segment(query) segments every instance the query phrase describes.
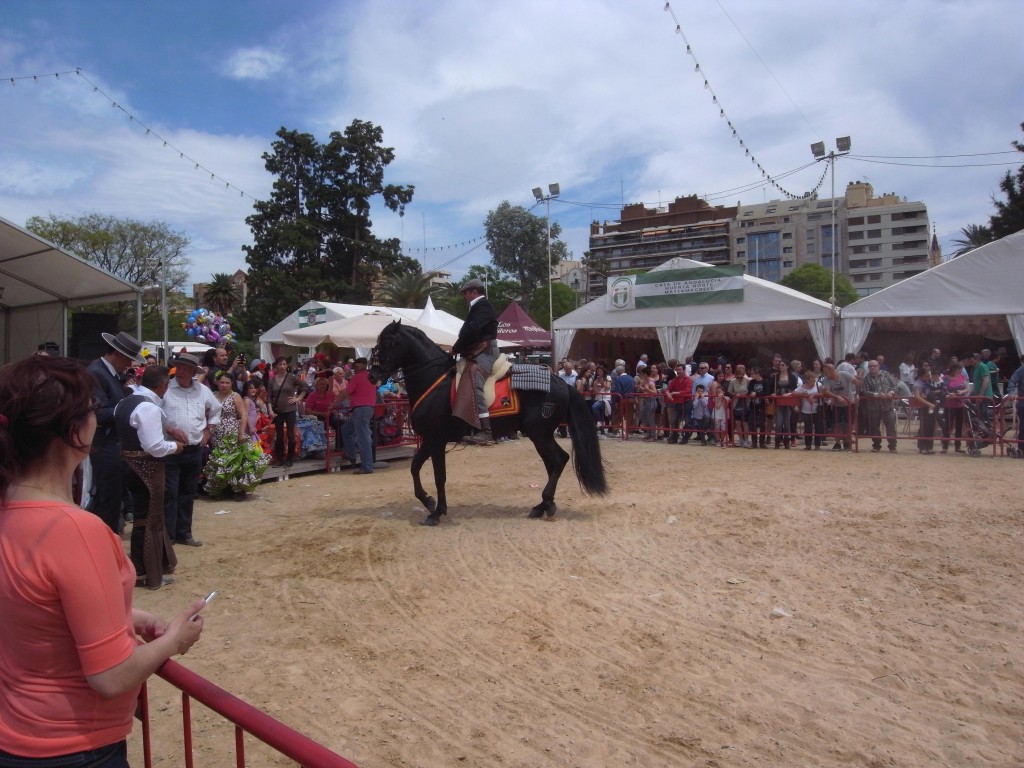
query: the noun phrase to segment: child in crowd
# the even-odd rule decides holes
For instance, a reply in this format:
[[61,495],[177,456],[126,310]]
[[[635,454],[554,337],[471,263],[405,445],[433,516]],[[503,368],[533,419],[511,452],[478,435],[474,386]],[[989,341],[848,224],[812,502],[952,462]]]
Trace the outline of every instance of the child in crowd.
[[712,414],[706,390],[703,385],[698,385],[695,389],[692,410],[688,426],[691,430],[696,431],[702,445],[707,445],[708,439],[708,432],[711,422]]

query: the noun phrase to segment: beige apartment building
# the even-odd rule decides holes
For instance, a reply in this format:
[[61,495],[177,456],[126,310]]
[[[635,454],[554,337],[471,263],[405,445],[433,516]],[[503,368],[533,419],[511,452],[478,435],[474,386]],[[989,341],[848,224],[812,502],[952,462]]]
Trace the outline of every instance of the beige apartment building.
[[[625,206],[618,222],[591,223],[590,260],[605,265],[609,274],[649,269],[677,255],[710,264],[742,264],[749,274],[775,283],[802,264],[815,263],[831,271],[834,252],[837,273],[846,275],[861,296],[873,293],[930,267],[929,219],[924,202],[911,202],[891,192],[876,197],[871,184],[859,181],[848,184],[845,195],[834,199],[809,198],[774,201],[733,207],[713,206],[694,196],[678,198],[664,209],[649,209],[640,204]],[[607,276],[591,271],[588,280],[588,297],[603,295]],[[837,238],[833,247],[833,205]]]

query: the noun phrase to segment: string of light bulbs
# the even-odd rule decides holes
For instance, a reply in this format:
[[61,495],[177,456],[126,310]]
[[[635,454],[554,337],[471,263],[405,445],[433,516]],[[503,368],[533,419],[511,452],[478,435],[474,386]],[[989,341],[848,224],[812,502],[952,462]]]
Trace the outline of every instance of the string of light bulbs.
[[802,199],[814,196],[823,183],[824,176],[813,189],[806,193],[800,195],[791,192],[780,185],[775,177],[764,168],[750,149],[727,114],[705,71],[699,61],[690,42],[686,36],[670,2],[664,2],[664,11],[669,13],[675,24],[675,31],[680,37],[685,46],[686,53],[690,56],[694,63],[694,71],[697,76],[703,78],[703,87],[711,94],[712,104],[719,110],[719,117],[725,121],[731,133],[752,163],[760,172],[763,179],[777,189],[781,194],[790,199]]
[[[12,87],[23,81],[31,81],[37,84],[48,79],[60,80],[62,76],[74,76],[91,87],[93,93],[97,94],[108,102],[115,109],[122,113],[130,123],[144,130],[144,135],[162,143],[162,147],[178,153],[180,159],[192,165],[195,170],[210,174],[211,181],[224,182],[224,189],[230,189],[238,192],[241,198],[247,198],[255,203],[260,201],[255,197],[215,172],[167,139],[156,130],[146,124],[113,98],[83,73],[82,68],[78,67],[73,70],[32,75],[3,77],[3,81],[9,81]],[[322,234],[335,238],[380,254],[391,253],[380,248],[377,244],[359,240],[329,231],[313,222],[308,222],[311,227]],[[467,243],[462,243],[445,247],[461,247]]]

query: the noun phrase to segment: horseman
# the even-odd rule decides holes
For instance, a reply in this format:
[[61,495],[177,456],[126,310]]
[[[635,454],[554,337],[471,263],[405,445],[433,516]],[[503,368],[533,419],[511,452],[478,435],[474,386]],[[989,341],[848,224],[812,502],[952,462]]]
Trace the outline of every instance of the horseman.
[[497,314],[485,295],[485,287],[482,281],[474,278],[467,281],[460,287],[459,292],[469,304],[469,313],[459,333],[458,340],[452,348],[452,355],[460,354],[466,361],[466,372],[472,375],[475,406],[480,422],[481,432],[466,438],[467,442],[484,445],[492,441],[488,412],[485,404],[483,390],[485,378],[490,375],[492,367],[499,354],[497,343]]

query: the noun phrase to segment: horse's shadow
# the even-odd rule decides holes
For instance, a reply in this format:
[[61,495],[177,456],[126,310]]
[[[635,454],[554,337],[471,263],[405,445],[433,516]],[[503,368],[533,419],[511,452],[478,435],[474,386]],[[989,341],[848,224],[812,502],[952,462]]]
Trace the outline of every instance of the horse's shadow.
[[[531,523],[556,523],[560,521],[588,522],[593,519],[593,513],[575,509],[560,509],[555,516],[531,520],[529,516],[529,507],[491,504],[479,504],[475,505],[449,505],[448,514],[441,518],[440,527],[456,526],[466,521],[512,520],[519,519]],[[408,522],[419,525],[428,511],[418,506]],[[394,515],[397,520],[405,520],[408,516],[404,513]]]

